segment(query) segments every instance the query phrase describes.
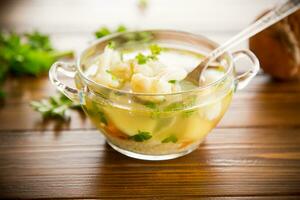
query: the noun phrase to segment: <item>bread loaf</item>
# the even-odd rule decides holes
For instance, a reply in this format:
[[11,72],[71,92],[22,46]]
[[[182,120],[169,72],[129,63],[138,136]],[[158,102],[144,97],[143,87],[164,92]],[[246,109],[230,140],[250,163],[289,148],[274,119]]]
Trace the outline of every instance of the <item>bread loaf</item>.
[[261,67],[264,71],[264,72],[269,74],[275,78],[283,80],[300,80],[300,10],[298,11],[252,37],[249,41],[249,45],[250,49],[254,52],[260,61]]

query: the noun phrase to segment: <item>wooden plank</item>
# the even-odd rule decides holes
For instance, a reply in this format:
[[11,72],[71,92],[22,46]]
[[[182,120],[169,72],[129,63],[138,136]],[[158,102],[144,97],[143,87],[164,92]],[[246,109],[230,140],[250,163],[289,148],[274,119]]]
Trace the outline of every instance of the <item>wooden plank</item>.
[[[258,76],[249,86],[246,90],[237,92],[230,107],[218,127],[272,127],[288,126],[299,127],[300,123],[300,107],[299,103],[300,95],[300,90],[299,83],[272,82],[266,77],[262,76]],[[33,99],[40,99],[51,94],[55,93],[54,87],[49,83],[47,79],[26,79],[13,80],[9,82],[5,89],[9,92],[6,104],[0,110],[0,130],[51,130],[59,127],[63,129],[90,129],[94,127],[90,122],[77,112],[72,112],[72,119],[70,123],[57,123],[52,121],[42,122],[41,114],[34,112],[28,103]]]
[[187,198],[191,197],[254,196],[289,195],[299,195],[300,179],[300,129],[218,129],[209,135],[205,143],[194,152],[184,157],[174,160],[158,162],[149,162],[128,158],[118,153],[105,144],[103,138],[95,131],[69,131],[56,134],[52,132],[1,132],[0,171],[0,191],[2,197],[43,198],[62,197],[75,198],[79,197],[100,198],[122,198],[135,196],[140,198],[161,197],[171,198],[183,196]]

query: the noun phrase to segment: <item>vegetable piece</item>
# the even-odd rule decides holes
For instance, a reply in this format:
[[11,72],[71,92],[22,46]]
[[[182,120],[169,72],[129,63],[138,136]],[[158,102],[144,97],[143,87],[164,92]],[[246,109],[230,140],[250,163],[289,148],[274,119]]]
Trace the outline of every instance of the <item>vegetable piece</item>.
[[96,38],[100,38],[108,35],[112,33],[111,32],[107,27],[102,27],[98,29],[95,33]]
[[108,125],[108,123],[104,113],[100,111],[97,113],[99,114],[100,120],[103,124]]
[[162,48],[156,44],[151,44],[149,48],[150,48],[151,54],[157,56],[155,55],[159,55],[161,52]]
[[168,143],[173,142],[171,143],[176,143],[178,139],[177,138],[175,135],[170,135],[170,136],[166,138],[161,142],[164,143]]
[[127,28],[123,25],[119,25],[117,29],[113,31],[109,29],[105,26],[99,28],[94,34],[96,38],[101,38],[108,35],[113,34],[111,33],[123,32],[127,31]]
[[115,49],[116,45],[117,44],[113,41],[111,41],[109,42],[107,47],[113,49]]
[[182,112],[182,116],[185,117],[190,117],[191,116],[199,110],[195,109],[192,109],[190,110],[186,110]]
[[174,80],[169,80],[168,83],[173,84],[174,84],[178,81]]
[[145,102],[143,105],[151,109],[157,109],[157,104],[153,102],[152,102],[148,101],[150,102]]
[[184,110],[190,107],[191,107],[196,104],[197,98],[197,96],[190,96],[188,97],[182,101],[178,102],[175,102],[170,104],[164,108],[164,111],[167,112],[179,111]]
[[149,48],[151,52],[151,54],[146,56],[147,55],[145,55],[141,53],[137,54],[135,58],[137,60],[138,64],[143,65],[141,64],[146,64],[147,61],[152,60],[157,60],[157,57],[160,53],[162,49],[161,47],[160,47],[156,44],[151,44],[149,47]]
[[136,57],[135,57],[138,63],[138,64],[143,65],[141,64],[146,64],[146,63],[148,59],[149,58],[141,53],[139,53],[139,55],[138,53]]
[[152,136],[149,132],[141,131],[139,129],[138,134],[134,135],[129,137],[129,139],[131,139],[137,142],[142,142],[150,139],[151,137],[152,139]]
[[127,31],[127,28],[123,25],[119,25],[116,31],[117,32],[123,32]]
[[65,96],[63,94],[59,94],[59,95],[52,96],[47,99],[44,99],[40,101],[33,101],[30,103],[31,105],[34,109],[42,114],[44,118],[57,118],[61,119],[66,120],[70,119],[69,110],[71,109],[80,108],[79,105],[74,103]]

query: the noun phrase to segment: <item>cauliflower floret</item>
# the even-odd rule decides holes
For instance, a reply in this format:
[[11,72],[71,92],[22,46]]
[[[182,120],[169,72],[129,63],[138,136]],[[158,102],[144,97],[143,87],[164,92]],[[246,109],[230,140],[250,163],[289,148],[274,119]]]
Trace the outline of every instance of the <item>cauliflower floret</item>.
[[103,53],[100,57],[97,63],[98,67],[97,75],[98,74],[100,73],[102,68],[104,68],[109,69],[111,65],[116,63],[121,62],[121,56],[119,52],[112,49],[107,46],[107,48],[106,46]]
[[126,62],[122,62],[121,54],[108,46],[107,46],[96,64],[97,64],[97,70],[94,76],[95,81],[107,86],[115,88],[119,88],[121,87],[124,80],[127,80],[131,78],[132,72],[131,64]]
[[148,77],[140,73],[139,73],[132,75],[131,83],[131,87],[133,92],[144,92],[149,91],[152,86],[152,83],[154,78]]
[[95,81],[101,84],[111,87],[115,88],[119,88],[121,85],[121,81],[116,78],[113,74],[111,74],[109,70],[104,70],[106,71],[102,70],[104,71],[101,70],[101,72],[97,74],[94,78]]
[[112,65],[111,66],[110,68],[112,73],[117,77],[125,81],[130,80],[131,77],[133,72],[132,73],[132,69],[131,62],[118,62],[120,63],[116,63]]
[[[162,62],[158,61],[157,54],[153,55],[152,54],[147,56],[140,54],[139,60],[136,55],[135,59],[130,59],[124,62],[119,51],[116,51],[108,45],[104,50],[103,54],[100,57],[94,68],[93,75],[94,80],[100,83],[110,87],[116,88],[120,88],[127,85],[130,85],[133,92],[146,93],[152,94],[177,92],[181,90],[181,87],[178,82],[182,80],[186,77],[187,73],[184,69],[176,68],[172,68],[172,66],[165,66]],[[148,100],[159,101],[164,100],[164,96],[156,96],[146,97],[145,95],[143,99]]]
[[142,75],[150,77],[154,76],[154,73],[152,68],[147,64],[140,65],[135,62],[134,63],[133,70],[134,74],[144,74]]
[[[186,77],[187,73],[184,69],[173,69],[164,65],[164,64],[158,61],[151,60],[144,64],[140,65],[135,62],[134,69],[134,74],[131,80],[131,88],[133,92],[148,93],[154,94],[159,93],[166,93],[177,92],[181,90],[181,88],[178,82]],[[165,97],[161,96],[144,96],[140,99],[151,101],[163,101]]]
[[[131,87],[133,92],[148,93],[152,94],[161,93],[166,93],[175,92],[180,90],[180,86],[176,84],[172,84],[167,81],[169,80],[166,80],[158,76],[156,77],[148,77],[140,73],[139,73],[132,75],[131,83]],[[149,101],[160,102],[164,100],[166,98],[163,96],[140,96],[141,99]]]
[[132,64],[134,64],[133,71],[135,73],[140,73],[148,77],[153,77],[159,75],[157,74],[162,74],[168,68],[164,64],[158,61],[156,61],[150,60],[146,62],[148,63],[142,64],[138,64],[136,61]]

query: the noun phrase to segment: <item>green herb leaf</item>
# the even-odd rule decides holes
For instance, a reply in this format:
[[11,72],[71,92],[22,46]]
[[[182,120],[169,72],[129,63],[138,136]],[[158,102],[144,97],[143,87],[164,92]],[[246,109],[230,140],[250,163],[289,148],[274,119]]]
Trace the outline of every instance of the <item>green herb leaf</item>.
[[165,107],[164,110],[166,112],[181,111],[193,106],[194,105],[195,105],[197,98],[196,96],[190,96],[186,98],[183,101],[177,102],[172,103]]
[[114,41],[110,41],[107,46],[108,48],[115,49],[116,47],[116,43]]
[[123,25],[119,25],[116,31],[117,32],[123,32],[127,31],[127,28]]
[[141,131],[139,129],[138,134],[134,135],[129,137],[129,139],[131,139],[137,142],[142,142],[150,139],[151,137],[152,139],[152,136],[149,132]]
[[152,54],[145,56],[144,54],[140,53],[136,55],[135,59],[137,60],[138,64],[147,64],[145,63],[149,60],[157,60],[157,55],[159,55],[161,51],[161,46],[160,48],[157,44],[153,44],[149,46],[151,53]]
[[174,84],[178,81],[176,80],[169,80],[168,83],[173,84]]
[[170,135],[170,136],[166,138],[163,140],[162,139],[162,143],[171,143],[169,142],[176,143],[178,141],[177,137],[174,135]]
[[160,54],[162,50],[162,48],[156,44],[151,44],[150,47],[149,46],[152,55],[156,56]]
[[45,51],[49,51],[53,50],[51,42],[48,35],[41,34],[40,32],[36,31],[31,33],[26,33],[25,35],[26,39],[27,37],[28,43],[32,48],[37,49],[41,49]]
[[141,53],[140,53],[135,57],[139,65],[140,64],[143,65],[141,64],[146,64],[146,63],[148,59],[149,58]]
[[100,111],[98,112],[99,114],[100,120],[103,124],[108,125],[108,123],[104,113]]
[[59,94],[59,95],[52,96],[47,99],[44,99],[40,101],[32,101],[30,104],[35,110],[39,112],[46,118],[59,118],[65,120],[66,120],[70,119],[69,112],[70,109],[78,108],[80,106],[79,105],[74,103],[65,96],[63,94]]
[[186,118],[189,117],[198,111],[197,109],[193,109],[189,110],[186,110],[182,112],[182,116]]
[[111,32],[107,27],[103,26],[104,27],[99,28],[95,33],[96,38],[101,38],[110,34],[111,34]]
[[3,68],[0,71],[0,80],[7,75],[5,74],[24,75],[32,75],[37,76],[44,73],[48,72],[51,64],[59,58],[72,55],[72,52],[58,52],[53,50],[50,41],[49,37],[38,32],[23,34],[8,33],[6,34],[2,32],[0,34],[0,62]]
[[101,38],[108,35],[113,34],[111,33],[123,32],[127,31],[127,28],[123,25],[119,25],[117,29],[115,31],[111,30],[105,26],[99,28],[94,34],[96,38]]
[[157,108],[157,104],[153,102],[145,102],[143,105],[151,109],[156,109]]

